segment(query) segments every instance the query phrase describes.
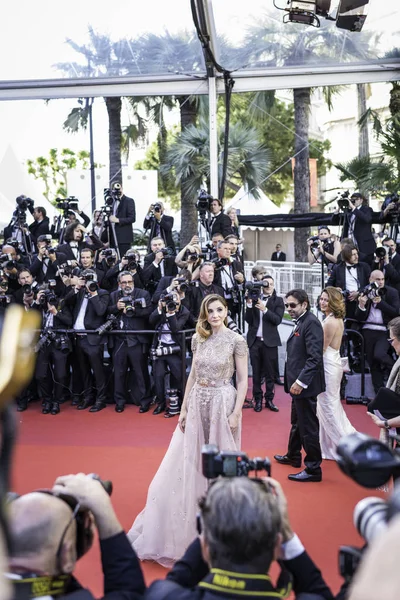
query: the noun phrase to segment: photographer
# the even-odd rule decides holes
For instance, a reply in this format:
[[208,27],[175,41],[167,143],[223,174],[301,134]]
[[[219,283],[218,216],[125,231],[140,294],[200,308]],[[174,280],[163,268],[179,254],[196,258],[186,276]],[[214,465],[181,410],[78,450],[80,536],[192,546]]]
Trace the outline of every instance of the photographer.
[[158,201],[157,203],[151,204],[143,223],[143,227],[146,231],[150,228],[148,247],[148,252],[151,252],[151,240],[155,237],[160,237],[165,241],[165,246],[171,248],[175,255],[175,246],[172,235],[172,230],[174,222],[174,219],[164,214],[164,207],[163,203]]
[[82,474],[57,477],[53,490],[33,492],[21,496],[9,503],[10,526],[13,551],[9,559],[9,576],[18,594],[18,589],[24,598],[37,598],[37,589],[41,590],[41,597],[80,600],[94,600],[94,596],[80,585],[73,575],[77,560],[90,549],[93,539],[93,520],[98,532],[104,577],[104,600],[139,600],[146,590],[140,566],[113,508],[110,498],[100,481]]
[[0,274],[0,317],[2,318],[7,307],[15,301],[14,296],[9,293],[8,284],[8,280],[4,276]]
[[340,244],[338,240],[333,241],[331,237],[331,233],[329,228],[325,226],[320,226],[318,229],[318,236],[313,236],[307,240],[308,248],[308,260],[310,265],[322,261],[328,268],[328,270],[332,268],[333,264],[337,264],[337,258],[341,251]]
[[31,265],[31,272],[33,276],[35,276],[37,282],[41,284],[50,280],[55,280],[59,279],[58,274],[58,270],[61,264],[65,263],[67,259],[65,254],[55,250],[52,246],[51,236],[49,235],[39,236],[37,243],[38,252]]
[[35,376],[37,384],[38,395],[43,404],[42,413],[55,415],[60,412],[60,404],[67,386],[68,375],[67,370],[67,363],[68,355],[72,350],[72,343],[66,334],[57,334],[57,329],[69,329],[72,325],[72,315],[68,307],[55,295],[53,290],[39,290],[35,301],[42,313],[42,331],[36,347],[37,356]]
[[209,210],[210,216],[208,220],[208,228],[209,234],[211,238],[216,233],[220,233],[224,239],[232,233],[231,220],[229,216],[223,212],[223,205],[221,200],[217,199],[211,199],[209,203]]
[[[199,521],[200,538],[195,540],[167,575],[166,580],[153,582],[146,593],[147,600],[211,600],[218,598],[240,599],[246,596],[257,599],[270,597],[279,598],[287,597],[291,589],[291,577],[296,600],[333,600],[333,595],[325,583],[319,570],[308,555],[299,539],[292,530],[288,516],[287,501],[279,483],[271,478],[255,481],[247,477],[219,478],[210,486],[206,496],[199,501],[200,512]],[[273,561],[279,561],[282,570],[275,589],[268,574]]]
[[170,249],[165,247],[164,239],[156,237],[150,241],[151,253],[146,255],[144,259],[144,265],[142,273],[142,279],[146,287],[150,292],[154,292],[155,288],[162,277],[167,276],[176,275],[178,270],[173,253]]
[[350,318],[354,319],[355,311],[357,307],[356,302],[358,298],[360,290],[365,288],[368,283],[370,272],[370,268],[368,264],[359,261],[357,248],[347,244],[342,250],[342,260],[339,264],[335,265],[327,282],[326,286],[338,287],[342,289],[345,300],[346,308],[346,318]]
[[24,249],[26,254],[32,252],[32,241],[30,237],[30,232],[27,225],[26,212],[28,209],[33,214],[34,201],[26,196],[22,195],[16,198],[16,207],[11,220],[8,226],[4,228],[4,240],[12,238],[18,241]]
[[35,299],[35,295],[38,290],[38,284],[32,275],[31,270],[24,268],[19,272],[18,277],[19,288],[14,294],[14,298],[16,303],[21,305],[28,309],[34,304]]
[[123,333],[128,330],[146,330],[148,326],[148,317],[152,311],[150,295],[147,291],[135,288],[133,277],[130,272],[121,272],[118,276],[119,289],[111,293],[108,314],[117,316],[118,322],[118,330],[121,330],[121,334],[110,336],[108,344],[113,360],[114,378],[114,386],[115,412],[123,413],[128,393],[127,378],[128,367],[134,375],[136,397],[134,399],[135,403],[141,403],[139,412],[144,413],[148,411],[152,400],[151,389],[147,360],[148,344],[148,334],[138,333]]
[[[372,233],[371,226],[373,215],[373,211],[368,205],[367,199],[361,193],[353,193],[349,199],[348,197],[349,209],[345,210],[342,237],[346,238],[350,237],[360,252],[366,255],[366,263],[371,264],[373,260],[376,244]],[[336,213],[332,219],[332,224],[339,224],[340,216]]]
[[362,334],[364,339],[366,356],[370,370],[375,393],[382,387],[393,365],[393,360],[390,354],[390,346],[388,340],[388,322],[399,315],[400,303],[398,291],[385,285],[385,278],[382,271],[376,270],[370,274],[369,283],[360,293],[358,300],[358,306],[355,312],[355,317],[362,325]]
[[[63,210],[63,214],[54,217],[52,225],[50,229],[50,233],[53,238],[58,240],[59,244],[63,244],[65,241],[65,237],[66,229],[71,225],[76,223],[82,226],[85,230],[88,226],[90,222],[90,218],[78,208],[77,200],[74,196],[67,199],[57,199],[56,201],[58,210]],[[73,206],[74,210],[67,207]],[[63,220],[63,228],[61,226]]]
[[106,388],[106,378],[103,363],[104,347],[105,339],[97,333],[85,334],[83,330],[96,330],[104,324],[109,301],[109,293],[98,286],[96,272],[90,268],[81,272],[75,283],[75,290],[67,296],[65,300],[73,309],[73,329],[77,331],[76,335],[75,356],[79,365],[83,387],[83,400],[77,407],[79,411],[91,407],[89,412],[98,412],[105,408],[107,399]]
[[33,215],[34,221],[29,227],[31,238],[35,245],[39,236],[49,234],[50,232],[49,218],[47,216],[46,209],[43,207],[37,207],[33,209],[28,207],[32,215]]
[[265,378],[265,404],[268,409],[274,412],[279,412],[278,407],[274,404],[275,382],[276,374],[279,370],[278,363],[278,348],[281,344],[278,327],[282,321],[285,309],[283,299],[277,296],[274,286],[274,279],[269,275],[264,275],[262,282],[247,284],[245,319],[249,326],[247,337],[253,374],[253,386],[254,408],[255,412],[261,412],[263,396],[262,385],[262,378]]
[[[122,272],[128,272],[132,274],[135,286],[135,287],[143,289],[145,287],[141,277],[142,269],[140,262],[140,255],[133,249],[129,249],[126,255],[121,257],[121,260],[106,270],[105,279],[110,290],[115,291],[118,287],[118,275]],[[107,253],[108,249],[103,252]]]
[[396,243],[390,238],[385,238],[383,241],[383,245],[376,248],[374,261],[372,264],[372,270],[379,270],[384,272],[386,284],[400,292],[400,258],[396,251]]
[[8,244],[4,244],[1,250],[0,263],[0,267],[3,273],[3,278],[8,280],[8,286],[9,290],[14,292],[19,289],[18,278],[18,273],[24,266],[20,256],[14,246]]
[[170,376],[170,388],[177,389],[181,399],[182,397],[182,358],[185,352],[185,343],[181,335],[177,335],[180,331],[184,330],[190,316],[189,310],[180,303],[185,298],[185,293],[177,289],[160,297],[157,308],[152,312],[149,319],[150,327],[154,328],[157,332],[154,337],[151,353],[153,364],[153,375],[157,397],[156,401],[157,405],[153,412],[154,416],[166,411],[165,378],[169,370]]
[[101,284],[105,276],[105,271],[95,266],[95,254],[92,249],[88,248],[83,248],[80,252],[79,261],[79,265],[83,270],[90,269],[95,271],[97,276],[97,281],[100,287],[107,289]]
[[214,283],[215,271],[215,265],[211,262],[204,262],[199,268],[199,280],[195,282],[195,286],[192,286],[190,298],[190,310],[192,317],[196,322],[198,319],[202,302],[205,297],[210,294],[217,294],[224,297],[224,291],[222,287]]
[[229,242],[224,241],[218,242],[217,249],[217,259],[214,260],[215,268],[214,283],[224,289],[224,296],[227,302],[229,308],[230,316],[234,319],[239,315],[241,307],[240,286],[245,282],[243,268],[240,262],[231,258],[231,248]]
[[243,269],[243,252],[239,252],[239,241],[238,237],[232,234],[225,238],[225,241],[229,243],[230,245],[231,258],[238,261],[242,266]]
[[177,276],[165,276],[160,280],[152,297],[152,304],[157,305],[161,295],[164,294],[169,294],[173,292],[184,292],[184,296],[182,299],[182,303],[190,311],[190,300],[189,298],[191,289],[190,284],[192,278],[191,273],[188,269],[181,269]]
[[188,268],[192,274],[201,264],[203,258],[206,258],[202,254],[202,250],[199,244],[199,238],[196,234],[191,240],[177,255],[175,259],[176,264],[180,268]]
[[116,243],[119,250],[120,256],[125,255],[130,248],[133,242],[133,230],[132,226],[136,219],[135,203],[133,199],[124,195],[121,183],[115,181],[111,188],[104,191],[106,205],[111,206],[111,213],[108,218],[115,236],[108,232],[109,238],[107,241],[107,231],[104,232],[101,241],[104,242],[110,241],[110,246],[116,248]]

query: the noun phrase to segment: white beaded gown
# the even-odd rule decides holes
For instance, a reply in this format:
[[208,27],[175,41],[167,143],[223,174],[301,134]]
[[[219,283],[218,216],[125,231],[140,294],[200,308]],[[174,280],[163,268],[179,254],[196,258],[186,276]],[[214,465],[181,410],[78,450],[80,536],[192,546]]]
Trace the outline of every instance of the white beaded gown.
[[187,416],[184,434],[177,425],[166,453],[157,472],[152,481],[149,488],[145,507],[137,517],[127,536],[141,560],[153,560],[169,568],[181,556],[196,536],[196,527],[197,501],[207,490],[207,480],[202,476],[201,451],[203,444],[214,443],[222,450],[239,450],[241,441],[241,422],[233,434],[227,419],[234,409],[236,398],[236,391],[231,382],[234,370],[234,356],[245,356],[248,350],[246,341],[238,334],[228,329],[224,329],[220,332],[212,335],[204,341],[196,334],[192,338],[193,362],[196,377],[195,383],[187,399]]
[[342,406],[340,394],[340,389],[343,372],[339,350],[336,350],[330,346],[328,346],[323,356],[326,391],[318,395],[317,410],[317,415],[320,426],[320,445],[323,459],[335,459],[335,454],[336,448],[341,438],[356,431],[350,422]]

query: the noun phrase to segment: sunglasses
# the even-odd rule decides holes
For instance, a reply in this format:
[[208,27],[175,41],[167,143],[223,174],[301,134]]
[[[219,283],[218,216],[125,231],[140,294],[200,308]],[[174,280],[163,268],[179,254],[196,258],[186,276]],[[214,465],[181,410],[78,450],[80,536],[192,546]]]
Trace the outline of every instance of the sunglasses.
[[288,308],[293,308],[291,309],[295,308],[301,304],[299,303],[285,303],[285,307]]

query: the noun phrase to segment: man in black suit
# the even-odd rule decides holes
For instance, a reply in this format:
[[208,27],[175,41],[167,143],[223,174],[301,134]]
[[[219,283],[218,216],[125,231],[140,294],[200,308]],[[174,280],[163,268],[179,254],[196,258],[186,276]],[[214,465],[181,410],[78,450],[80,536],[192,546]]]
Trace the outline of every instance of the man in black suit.
[[[117,183],[113,183],[113,196],[114,200],[113,205],[113,214],[109,216],[109,221],[115,234],[120,256],[124,256],[133,243],[133,231],[132,224],[135,223],[136,219],[135,203],[133,199],[124,195],[121,184]],[[111,242],[110,246],[115,247],[114,235],[110,236]]]
[[[121,329],[121,335],[111,336],[108,344],[113,358],[115,411],[119,413],[124,411],[127,394],[127,371],[129,367],[135,375],[135,388],[141,407],[139,412],[143,413],[148,411],[152,400],[151,389],[147,360],[149,340],[146,334],[133,334],[123,333],[124,330],[146,330],[148,326],[148,318],[152,310],[150,295],[147,291],[135,288],[132,274],[128,272],[121,272],[118,277],[119,289],[111,293],[108,313],[118,316],[118,329]],[[121,298],[129,298],[128,304]]]
[[34,221],[29,227],[30,234],[33,242],[35,245],[37,240],[40,235],[45,235],[50,233],[50,228],[49,219],[47,216],[46,210],[43,206],[34,208],[32,213]]
[[175,246],[172,235],[172,230],[174,222],[173,217],[165,215],[163,202],[157,202],[150,205],[149,210],[144,220],[143,226],[145,230],[150,229],[150,232],[148,246],[148,252],[151,252],[151,240],[155,237],[160,237],[164,240],[166,247],[171,248],[175,254]]
[[277,244],[275,250],[276,251],[272,253],[271,257],[271,261],[275,261],[284,262],[286,261],[286,254],[282,251],[282,247],[281,244]]
[[198,319],[202,302],[205,297],[210,294],[217,294],[224,297],[224,291],[222,287],[214,283],[215,267],[212,262],[203,262],[199,268],[199,279],[192,288],[190,296],[191,315],[196,322]]
[[[289,518],[286,499],[279,483],[271,478],[259,482],[246,477],[220,477],[210,486],[206,495],[199,502],[199,513],[198,528],[202,535],[197,537],[167,575],[165,580],[159,580],[152,583],[146,593],[146,600],[239,600],[245,597],[255,600],[286,598],[292,590],[296,600],[333,600],[333,595],[323,579],[321,573],[308,554],[297,535],[293,532]],[[268,574],[272,563],[279,558],[282,570],[275,589]]]
[[[181,399],[183,397],[182,370],[182,356],[185,351],[185,342],[179,332],[184,330],[187,322],[190,316],[189,310],[181,304],[181,300],[185,297],[184,293],[176,290],[169,294],[174,298],[166,302],[162,297],[159,299],[157,308],[152,312],[149,319],[150,327],[156,330],[153,343],[153,350],[156,354],[153,358],[153,374],[156,391],[157,401],[157,405],[153,413],[157,415],[166,410],[165,387],[165,378],[169,370],[171,379],[170,383],[170,387],[178,390]],[[162,355],[157,355],[157,349],[164,352]],[[165,353],[170,349],[171,353]]]
[[55,250],[51,245],[50,241],[46,239],[48,236],[39,236],[37,243],[38,253],[34,258],[31,265],[30,270],[32,274],[36,279],[37,283],[41,284],[58,278],[58,270],[61,264],[65,263],[67,259],[64,254]]
[[237,260],[231,258],[231,248],[229,242],[223,240],[217,243],[217,258],[213,261],[215,265],[215,270],[214,283],[224,289],[224,296],[228,305],[230,315],[234,320],[238,315],[241,308],[241,298],[239,289],[239,285],[243,284],[245,280],[244,276],[242,263]]
[[359,295],[359,291],[365,287],[368,283],[370,272],[370,268],[367,263],[359,262],[357,249],[350,245],[346,245],[342,250],[342,261],[335,265],[327,282],[327,286],[338,287],[347,292],[345,300],[346,306],[346,317],[354,319],[355,311],[357,307],[357,300]]
[[399,315],[400,303],[398,291],[390,287],[385,287],[385,277],[382,271],[376,270],[371,273],[369,280],[370,286],[361,291],[358,301],[358,306],[355,313],[355,317],[362,325],[362,334],[364,339],[366,356],[371,373],[371,377],[375,393],[383,386],[394,363],[393,359],[390,353],[390,345],[388,341],[388,322]]
[[334,214],[332,218],[332,224],[336,225],[340,224],[340,220],[344,217],[342,237],[346,238],[350,237],[354,242],[360,253],[366,254],[366,263],[371,264],[373,260],[376,247],[376,243],[373,236],[371,226],[373,215],[373,211],[368,205],[368,200],[359,193],[355,193],[349,198],[350,210],[343,214]]
[[321,464],[322,460],[319,438],[319,424],[316,411],[317,401],[317,396],[325,390],[325,383],[323,363],[323,330],[320,322],[310,311],[310,306],[307,294],[304,290],[295,289],[288,292],[286,296],[286,305],[288,312],[295,324],[294,328],[287,341],[286,359],[284,377],[285,392],[290,393],[292,399],[290,436],[286,455],[274,455],[278,463],[297,467],[301,467],[301,448],[305,450],[305,469],[299,473],[287,476],[290,480],[304,482],[318,482],[322,480]]
[[208,227],[210,238],[216,233],[220,233],[225,238],[232,233],[231,225],[231,221],[230,217],[223,212],[223,206],[222,202],[218,199],[214,199],[210,202],[209,207],[210,217],[208,223]]
[[[89,412],[98,412],[106,407],[107,396],[106,391],[106,378],[103,363],[105,337],[95,334],[76,333],[76,340],[75,355],[80,368],[83,385],[83,401],[77,406],[78,410],[84,410],[90,406]],[[73,307],[73,329],[78,331],[83,330],[95,330],[104,324],[109,302],[109,292],[95,286],[91,280],[86,281],[87,276],[96,278],[96,271],[88,269],[82,272],[76,290],[68,295],[65,300],[66,303],[71,303]]]
[[152,293],[154,292],[160,279],[165,276],[176,275],[178,271],[176,263],[173,255],[169,255],[165,250],[165,241],[160,237],[156,237],[151,240],[151,253],[147,254],[144,259],[144,265],[141,276],[143,282],[148,290]]
[[275,390],[274,386],[276,374],[278,370],[278,348],[281,344],[278,327],[282,321],[284,312],[284,303],[282,298],[278,297],[274,288],[274,279],[267,274],[263,279],[260,295],[256,300],[252,300],[251,296],[247,295],[245,319],[249,326],[247,337],[253,374],[253,386],[254,408],[255,412],[261,412],[263,395],[262,388],[262,378],[265,377],[265,406],[274,412],[278,412],[278,407],[273,403]]

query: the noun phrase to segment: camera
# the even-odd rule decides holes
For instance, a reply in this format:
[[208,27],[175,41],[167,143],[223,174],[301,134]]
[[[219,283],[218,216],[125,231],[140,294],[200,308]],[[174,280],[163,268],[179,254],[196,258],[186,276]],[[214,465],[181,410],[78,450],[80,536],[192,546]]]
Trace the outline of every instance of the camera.
[[34,205],[34,201],[28,197],[24,196],[25,195],[21,195],[16,198],[16,200],[17,208],[21,211],[25,211],[29,208],[31,208],[32,209]]
[[56,338],[56,348],[63,354],[68,354],[72,349],[70,341],[67,335],[65,334],[59,334]]
[[177,309],[178,305],[175,300],[175,296],[172,292],[168,294],[164,294],[160,296],[160,300],[166,304],[166,309],[170,311],[173,311]]
[[131,254],[123,256],[121,260],[127,260],[128,264],[123,267],[125,269],[129,271],[137,270],[137,269],[139,265],[139,261],[137,259],[137,255],[135,254],[132,255]]
[[161,345],[154,348],[153,346],[150,350],[151,359],[156,360],[159,358],[170,355],[179,353],[181,349],[179,345],[175,344],[171,344],[169,345]]
[[40,296],[39,301],[39,305],[42,307],[47,307],[47,304],[50,304],[50,306],[57,306],[58,304],[58,299],[57,297],[51,289],[42,289],[38,291],[43,291],[44,293]]
[[154,212],[158,212],[157,213],[161,212],[162,208],[162,207],[160,203],[155,203],[153,206],[153,208]]
[[174,256],[174,253],[172,249],[168,247],[167,247],[159,250],[157,251],[162,253],[164,258],[170,257]]
[[225,258],[216,258],[211,261],[215,266],[215,270],[220,269],[230,264],[230,263],[229,259]]
[[262,295],[262,288],[265,287],[269,287],[269,283],[268,286],[263,286],[263,284],[260,280],[256,282],[246,282],[245,287],[247,294],[247,298],[252,300],[255,304],[258,300]]
[[187,293],[190,289],[190,285],[188,281],[187,281],[185,277],[177,277],[173,280],[176,281],[179,283],[179,284],[177,288],[176,289],[180,292],[182,292]]
[[103,192],[104,198],[105,206],[102,211],[109,215],[113,211],[104,210],[107,206],[109,210],[113,207],[114,201],[119,199],[122,195],[122,187],[120,183],[114,183],[112,188],[104,188]]
[[106,332],[117,328],[118,326],[118,319],[116,315],[110,315],[105,323],[99,327],[94,331],[100,335],[101,335]]
[[56,205],[58,209],[63,210],[66,212],[71,211],[77,211],[78,209],[78,199],[74,196],[70,196],[64,199],[62,198],[56,198]]
[[376,247],[375,253],[376,257],[380,259],[380,260],[384,259],[387,255],[390,255],[390,248],[389,248],[386,246]]
[[386,292],[386,288],[384,287],[380,288],[377,282],[373,282],[369,284],[361,291],[361,295],[365,295],[366,296],[370,299],[374,299],[374,298],[383,296]]
[[340,195],[338,201],[337,201],[339,209],[343,211],[346,211],[350,209],[350,202],[349,198],[350,194],[349,190],[346,191]]
[[0,294],[0,307],[5,308],[10,304],[11,300],[11,296],[3,294]]
[[87,285],[87,289],[92,292],[98,291],[99,287],[99,286],[97,282],[97,275],[94,271],[88,270],[84,270],[80,272],[79,277],[83,279]]
[[50,345],[50,344],[56,340],[56,335],[53,330],[49,328],[44,331],[41,335],[35,347],[35,352],[37,353],[43,348]]
[[[387,483],[391,476],[400,474],[400,455],[398,449],[392,450],[385,443],[358,432],[343,437],[337,447],[337,463],[342,472],[358,484],[366,488],[375,489]],[[387,502],[380,498],[368,497],[361,500],[356,506],[354,512],[354,524],[357,530],[367,543],[371,542],[380,532],[384,530],[392,517],[400,512],[400,488],[395,486],[394,491]],[[339,553],[339,561],[340,573],[346,580],[350,580],[357,568],[362,556],[363,549],[349,546],[341,546]]]
[[29,284],[25,284],[23,285],[22,286],[22,290],[24,295],[32,295],[32,286]]
[[320,244],[320,240],[318,234],[317,236],[313,236],[308,239],[313,241],[312,242],[310,246],[311,249],[318,249]]
[[216,445],[212,444],[207,444],[202,446],[202,475],[208,479],[214,479],[219,476],[228,477],[247,476],[252,471],[257,472],[261,470],[265,470],[268,476],[271,476],[271,464],[269,458],[258,458],[250,459],[244,452],[226,451],[220,451]]
[[214,198],[205,191],[207,190],[201,189],[199,193],[198,198],[196,204],[196,208],[199,213],[203,215],[209,210],[210,204],[211,202]]

